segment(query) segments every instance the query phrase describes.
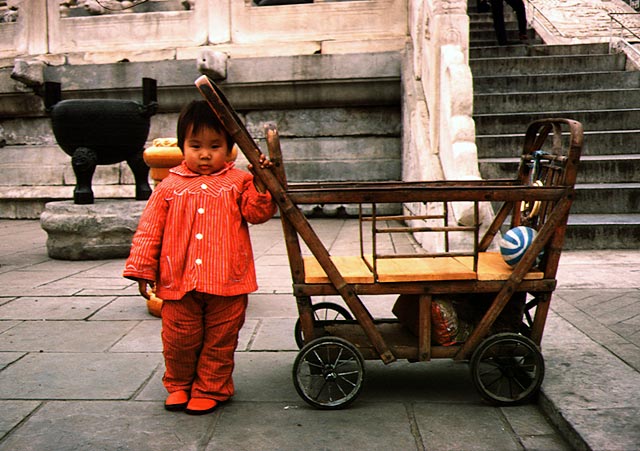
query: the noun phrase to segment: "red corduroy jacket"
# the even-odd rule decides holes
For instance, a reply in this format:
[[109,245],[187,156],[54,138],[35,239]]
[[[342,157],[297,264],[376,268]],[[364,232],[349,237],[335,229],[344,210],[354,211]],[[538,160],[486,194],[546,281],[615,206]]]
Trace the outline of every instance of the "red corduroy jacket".
[[205,293],[223,296],[231,296],[253,292],[257,289],[254,261],[247,223],[258,224],[269,220],[276,213],[276,206],[269,193],[258,193],[253,184],[253,177],[250,173],[236,169],[232,162],[216,174],[202,175],[190,171],[184,163],[170,170],[170,174],[155,189],[144,210],[134,237],[123,275],[133,280],[144,279],[156,282],[156,294],[159,298],[175,300],[194,290]]

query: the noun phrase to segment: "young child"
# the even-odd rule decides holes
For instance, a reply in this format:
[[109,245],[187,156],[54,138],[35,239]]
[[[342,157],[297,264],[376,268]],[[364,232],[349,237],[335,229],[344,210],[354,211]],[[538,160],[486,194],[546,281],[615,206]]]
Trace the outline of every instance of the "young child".
[[[239,331],[244,322],[248,293],[257,290],[255,270],[247,222],[257,224],[269,220],[276,212],[276,205],[260,180],[247,172],[236,169],[233,162],[228,162],[234,142],[205,101],[194,101],[185,107],[179,116],[177,128],[178,145],[185,156],[182,164],[170,170],[170,174],[155,188],[140,219],[123,275],[138,282],[140,294],[148,299],[150,287],[162,300],[162,340],[166,371],[162,380],[169,394],[164,407],[171,411],[185,410],[187,414],[199,415],[212,412],[218,404],[230,398],[234,393],[232,374]],[[270,168],[272,164],[263,154],[260,161],[263,168]]]

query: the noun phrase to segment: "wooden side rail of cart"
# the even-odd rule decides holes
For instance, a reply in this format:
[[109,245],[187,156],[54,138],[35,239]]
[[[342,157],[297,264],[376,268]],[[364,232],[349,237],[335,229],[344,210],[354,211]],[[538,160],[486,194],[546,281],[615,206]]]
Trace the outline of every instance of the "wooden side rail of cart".
[[[465,360],[471,357],[472,371],[480,372],[477,362],[513,347],[514,358],[524,351],[534,353],[525,361],[539,361],[535,384],[514,396],[494,396],[500,402],[519,401],[531,395],[541,384],[539,347],[553,290],[569,212],[575,193],[574,189],[583,136],[581,124],[565,118],[534,121],[527,129],[516,178],[510,179],[422,182],[345,182],[288,184],[277,131],[273,125],[266,129],[266,138],[273,169],[261,169],[259,163],[260,151],[219,89],[203,75],[195,83],[249,161],[279,206],[298,310],[302,350],[295,363],[296,369],[303,361],[311,368],[306,376],[310,380],[322,373],[323,387],[340,377],[335,369],[344,353],[354,356],[346,362],[379,358],[386,364],[400,358],[422,361],[443,357]],[[368,206],[374,213],[364,220],[376,222],[376,206],[381,204],[440,203],[446,206],[458,202],[472,204],[475,211],[473,224],[464,230],[474,235],[473,248],[463,253],[446,250],[437,254],[402,255],[391,258],[379,255],[375,249],[355,256],[331,256],[298,206],[305,204],[358,204]],[[434,295],[487,295],[492,299],[488,308],[465,342],[449,346],[434,346],[431,342],[431,305]],[[390,294],[414,296],[417,304],[418,337],[412,336],[398,321],[373,319],[360,296]],[[512,269],[502,262],[499,254],[488,250],[501,230],[520,225],[532,227],[538,232],[521,260]],[[525,306],[526,328],[507,337],[497,336],[485,346],[491,327],[511,299],[525,300],[527,295],[532,296]],[[354,320],[318,321],[315,317],[312,296],[340,295]],[[307,393],[315,383],[302,381],[301,371],[297,371],[296,389],[307,402],[322,408],[332,408],[350,403],[360,390],[340,388],[350,393],[339,400]],[[477,205],[488,202],[501,205],[481,238]],[[462,231],[459,225],[446,223],[446,213],[441,226],[413,228],[443,233]],[[332,337],[324,345],[328,361],[320,365],[322,358],[312,344],[327,336]],[[313,257],[303,257],[299,239],[307,245]],[[393,221],[416,220],[413,216],[394,215]],[[402,232],[412,232],[411,228],[402,226]]]

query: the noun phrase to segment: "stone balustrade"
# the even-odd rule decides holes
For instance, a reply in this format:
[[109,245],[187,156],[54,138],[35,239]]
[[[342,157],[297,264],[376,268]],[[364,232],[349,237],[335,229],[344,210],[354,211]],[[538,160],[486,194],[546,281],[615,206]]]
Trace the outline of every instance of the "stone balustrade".
[[[348,37],[350,41],[403,38],[407,35],[406,0],[363,0],[264,6],[258,6],[251,0],[183,0],[149,1],[128,9],[118,9],[129,3],[112,0],[80,0],[64,2],[57,0],[35,0],[23,1],[13,0],[17,9],[15,21],[0,24],[0,58],[9,58],[48,55],[47,64],[54,64],[68,61],[52,58],[56,55],[83,52],[89,54],[85,63],[96,62],[89,59],[91,54],[128,51],[137,56],[144,52],[171,49],[182,54],[177,58],[189,58],[195,55],[193,47],[218,44],[249,44],[275,42],[284,43],[340,40]],[[102,5],[112,5],[114,11],[106,10]],[[14,11],[7,5],[6,13]],[[346,44],[345,51],[349,51],[350,45]]]

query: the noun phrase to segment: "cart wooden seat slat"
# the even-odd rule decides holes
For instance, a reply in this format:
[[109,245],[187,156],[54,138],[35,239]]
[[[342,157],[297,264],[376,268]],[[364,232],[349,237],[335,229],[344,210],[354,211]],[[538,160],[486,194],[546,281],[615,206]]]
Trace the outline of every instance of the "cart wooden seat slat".
[[[496,281],[508,280],[514,269],[505,263],[500,253],[496,252],[479,252],[477,272],[473,270],[473,257],[423,257],[419,256],[399,259],[378,259],[376,275],[372,270],[373,261],[371,256],[333,256],[330,257],[348,284],[371,284],[377,281],[381,283],[398,282],[440,281],[465,280]],[[321,266],[313,256],[306,256],[304,260],[305,284],[331,284],[330,280]],[[524,280],[544,279],[544,272],[534,269],[524,274]]]

